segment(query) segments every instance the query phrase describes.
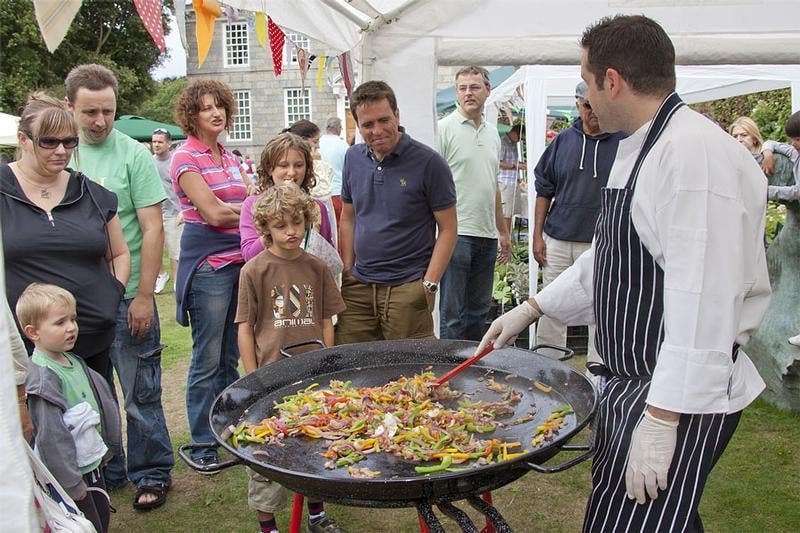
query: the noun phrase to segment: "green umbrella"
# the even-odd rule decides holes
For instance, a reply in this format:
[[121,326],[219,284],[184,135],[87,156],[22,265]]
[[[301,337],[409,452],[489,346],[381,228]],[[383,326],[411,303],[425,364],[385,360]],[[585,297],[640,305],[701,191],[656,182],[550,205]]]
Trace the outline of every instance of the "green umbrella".
[[154,130],[161,128],[166,129],[170,134],[173,140],[181,140],[187,137],[178,126],[173,125],[147,119],[142,117],[131,115],[123,115],[115,120],[114,128],[139,141],[150,141]]

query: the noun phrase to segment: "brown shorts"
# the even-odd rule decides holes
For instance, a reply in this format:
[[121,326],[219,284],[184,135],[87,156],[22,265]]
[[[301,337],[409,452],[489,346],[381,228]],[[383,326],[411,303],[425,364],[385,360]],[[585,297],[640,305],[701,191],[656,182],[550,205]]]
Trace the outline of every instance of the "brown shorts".
[[335,333],[336,345],[377,340],[434,338],[432,314],[435,300],[432,296],[429,302],[420,279],[396,286],[366,284],[359,281],[348,272],[344,272],[342,278],[342,296],[347,307],[345,311],[339,314]]
[[254,471],[248,467],[246,470],[249,476],[248,487],[248,505],[253,509],[265,513],[276,513],[282,510],[286,507],[288,500],[288,492],[286,488]]

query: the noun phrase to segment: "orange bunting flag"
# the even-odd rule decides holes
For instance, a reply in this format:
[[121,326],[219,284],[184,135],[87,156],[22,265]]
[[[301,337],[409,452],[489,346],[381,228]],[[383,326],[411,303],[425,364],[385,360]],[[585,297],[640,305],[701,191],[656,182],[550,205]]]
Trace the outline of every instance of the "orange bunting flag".
[[285,35],[281,28],[274,23],[270,17],[267,18],[268,26],[268,31],[271,53],[272,51],[272,56],[275,76],[280,76],[282,72],[283,52],[285,41]]
[[267,46],[266,39],[266,17],[264,13],[260,12],[255,13],[254,22],[257,39],[261,46],[266,50]]
[[192,0],[196,15],[196,36],[198,48],[198,67],[202,66],[208,54],[213,36],[215,19],[221,16],[222,12],[220,4],[215,0]]
[[134,0],[134,4],[139,15],[143,23],[145,28],[159,49],[162,54],[166,51],[162,20],[162,4],[161,0]]

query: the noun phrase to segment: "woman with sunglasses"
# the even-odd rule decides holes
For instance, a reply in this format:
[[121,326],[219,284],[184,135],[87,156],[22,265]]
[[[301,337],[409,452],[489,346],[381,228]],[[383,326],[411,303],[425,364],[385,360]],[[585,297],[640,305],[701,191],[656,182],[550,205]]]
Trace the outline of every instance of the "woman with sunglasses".
[[[21,110],[17,136],[18,142],[17,161],[0,168],[0,216],[8,302],[13,310],[20,294],[32,282],[50,283],[68,289],[77,299],[78,339],[72,352],[86,360],[89,366],[106,378],[112,371],[108,352],[113,340],[116,312],[130,273],[130,257],[117,214],[117,199],[113,193],[66,167],[79,142],[76,123],[63,103],[42,93],[33,93]],[[29,352],[34,348],[24,336]]]

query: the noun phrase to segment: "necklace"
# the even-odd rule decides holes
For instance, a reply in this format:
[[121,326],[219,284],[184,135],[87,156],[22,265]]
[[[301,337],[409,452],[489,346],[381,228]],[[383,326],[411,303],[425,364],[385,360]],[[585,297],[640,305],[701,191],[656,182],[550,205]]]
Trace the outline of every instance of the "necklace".
[[34,187],[39,189],[40,193],[40,198],[45,199],[50,199],[52,194],[48,190],[58,184],[57,183],[53,183],[46,186],[42,185],[27,177],[27,176],[19,162],[18,161],[16,167],[19,172],[19,176],[26,182]]

